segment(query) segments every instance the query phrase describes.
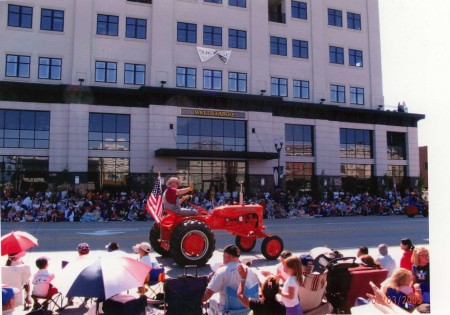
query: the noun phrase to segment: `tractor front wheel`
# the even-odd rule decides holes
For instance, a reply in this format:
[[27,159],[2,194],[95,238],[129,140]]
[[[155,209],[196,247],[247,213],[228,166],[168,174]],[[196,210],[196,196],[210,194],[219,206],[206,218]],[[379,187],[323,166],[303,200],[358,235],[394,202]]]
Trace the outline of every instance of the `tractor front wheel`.
[[182,222],[177,226],[173,232],[170,243],[170,249],[171,255],[177,264],[181,266],[190,265],[204,266],[212,256],[215,249],[215,236],[206,224],[203,222],[195,220],[188,220],[183,222]]
[[254,238],[243,236],[236,236],[235,243],[237,247],[242,251],[240,252],[249,252],[255,247],[256,243],[256,239]]
[[159,225],[156,221],[150,230],[149,237],[149,239],[151,246],[155,252],[164,257],[170,256],[170,252],[161,247],[159,239],[160,239],[160,227]]
[[265,237],[261,245],[261,251],[264,257],[268,260],[273,260],[277,259],[280,255],[284,248],[284,246],[283,242],[281,238],[275,235],[270,235],[266,237]]

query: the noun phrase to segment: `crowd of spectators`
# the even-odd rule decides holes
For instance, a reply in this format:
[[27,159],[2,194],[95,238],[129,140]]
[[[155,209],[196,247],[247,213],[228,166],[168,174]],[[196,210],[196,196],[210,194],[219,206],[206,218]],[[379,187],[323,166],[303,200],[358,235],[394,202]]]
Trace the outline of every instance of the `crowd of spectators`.
[[[0,195],[1,217],[2,222],[14,221],[19,222],[58,222],[62,221],[79,222],[110,221],[143,221],[152,219],[146,210],[147,193],[143,191],[139,192],[134,191],[113,193],[89,191],[84,195],[63,191],[56,193],[49,190],[42,192],[36,192],[30,190],[25,193],[6,196],[5,194]],[[306,217],[368,215],[384,215],[403,214],[405,207],[414,200],[427,207],[426,199],[420,198],[413,192],[407,192],[402,196],[395,191],[389,190],[382,196],[374,196],[368,193],[352,194],[342,191],[330,191],[319,201],[306,194],[292,194],[288,191],[280,190],[271,195],[267,192],[246,199],[245,203],[261,204],[264,209],[264,216],[269,219]],[[208,210],[226,204],[238,203],[239,199],[238,192],[213,192],[194,191],[190,202],[203,207]]]

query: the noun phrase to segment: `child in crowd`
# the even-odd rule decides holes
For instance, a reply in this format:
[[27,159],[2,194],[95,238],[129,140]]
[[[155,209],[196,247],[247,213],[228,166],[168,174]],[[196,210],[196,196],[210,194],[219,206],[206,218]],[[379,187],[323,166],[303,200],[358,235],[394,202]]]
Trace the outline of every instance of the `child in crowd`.
[[396,269],[383,287],[383,291],[388,299],[393,303],[406,310],[410,310],[417,304],[421,304],[422,300],[421,294],[417,289],[416,291],[411,287],[413,279],[413,276],[411,271],[401,268]]
[[283,303],[286,307],[286,315],[303,315],[300,303],[299,296],[299,288],[303,281],[303,276],[302,265],[299,257],[291,256],[286,259],[285,264],[285,271],[289,277],[287,278],[282,290],[280,290],[281,299]]
[[50,283],[54,278],[55,276],[47,270],[48,266],[48,259],[45,257],[39,257],[36,261],[36,265],[39,270],[36,273],[33,278],[32,283],[33,284],[32,295],[34,301],[33,310],[38,310],[41,306],[36,297],[42,298],[46,299],[42,306],[43,309],[47,309],[48,305],[48,300],[59,291]]

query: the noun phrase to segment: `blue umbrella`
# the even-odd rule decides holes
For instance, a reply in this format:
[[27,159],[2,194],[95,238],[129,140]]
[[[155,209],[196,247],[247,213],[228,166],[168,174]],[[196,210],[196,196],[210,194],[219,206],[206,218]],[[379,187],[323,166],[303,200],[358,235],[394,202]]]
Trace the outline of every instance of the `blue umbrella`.
[[108,255],[103,257],[95,259],[88,258],[85,256],[80,257],[69,263],[55,279],[52,283],[66,296],[72,297],[74,296],[92,298],[98,298],[101,302],[114,295],[118,294],[124,291],[142,286],[151,269],[148,265],[134,259],[127,257],[121,257],[112,255]]

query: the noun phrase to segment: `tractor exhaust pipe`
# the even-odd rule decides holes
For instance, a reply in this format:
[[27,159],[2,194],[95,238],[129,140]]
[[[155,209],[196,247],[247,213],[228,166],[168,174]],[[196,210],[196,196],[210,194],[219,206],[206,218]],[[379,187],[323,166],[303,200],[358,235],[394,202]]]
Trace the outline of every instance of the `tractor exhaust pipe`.
[[243,181],[238,181],[238,182],[240,186],[239,201],[239,205],[243,206],[244,205],[243,200]]

